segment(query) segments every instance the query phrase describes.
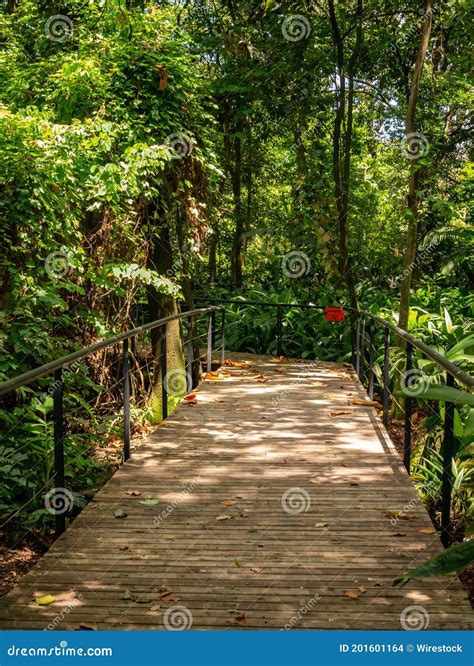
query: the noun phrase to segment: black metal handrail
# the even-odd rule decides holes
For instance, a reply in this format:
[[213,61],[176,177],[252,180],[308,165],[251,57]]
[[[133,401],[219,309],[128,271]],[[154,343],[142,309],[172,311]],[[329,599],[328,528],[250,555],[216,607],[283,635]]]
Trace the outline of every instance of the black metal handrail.
[[[351,361],[362,384],[367,380],[367,393],[372,400],[374,392],[374,342],[377,324],[384,329],[384,344],[382,382],[382,405],[383,423],[387,428],[389,417],[389,390],[390,332],[395,333],[399,340],[404,340],[406,357],[405,378],[413,368],[413,348],[417,349],[426,357],[431,360],[446,372],[446,386],[454,387],[456,380],[471,392],[474,388],[474,378],[426,344],[390,322],[369,312],[346,306],[337,306],[350,312],[351,342]],[[445,400],[445,412],[443,442],[443,467],[441,509],[441,537],[445,545],[449,545],[452,541],[451,504],[452,490],[452,466],[454,447],[454,403]],[[234,300],[226,299],[219,302],[236,305],[252,305],[277,308],[276,336],[277,342],[277,355],[283,355],[282,308],[291,308],[324,310],[326,306],[311,304],[287,303],[278,303],[262,301]],[[414,399],[424,397],[420,395],[405,395],[404,416],[404,464],[409,475],[411,466],[412,408]],[[365,348],[366,326],[366,319],[371,320],[368,328],[369,342],[369,352],[367,372],[365,368],[366,360]],[[213,299],[203,299],[209,302]]]
[[[6,381],[0,383],[0,395],[8,393],[54,372],[54,383],[52,387],[53,400],[54,442],[54,466],[55,494],[60,498],[58,503],[64,501],[65,491],[65,458],[64,453],[65,431],[63,407],[63,397],[64,383],[63,370],[81,360],[99,351],[120,343],[124,344],[122,350],[123,366],[122,378],[123,388],[123,457],[126,461],[131,456],[130,445],[131,421],[130,416],[130,387],[129,340],[143,333],[159,328],[163,329],[160,339],[161,386],[161,403],[163,421],[168,415],[167,352],[167,324],[177,320],[191,320],[188,331],[192,332],[192,320],[202,315],[208,315],[207,342],[207,351],[206,355],[207,371],[211,372],[212,362],[212,353],[216,335],[216,312],[222,312],[221,335],[221,365],[224,361],[225,335],[225,306],[211,306],[189,310],[154,321],[105,339]],[[186,357],[185,366],[187,391],[191,390],[192,386],[190,380],[192,373],[193,354],[192,341],[190,338],[186,344]],[[62,510],[55,511],[56,531],[58,536],[65,530],[66,511]],[[51,503],[55,508],[55,499]]]

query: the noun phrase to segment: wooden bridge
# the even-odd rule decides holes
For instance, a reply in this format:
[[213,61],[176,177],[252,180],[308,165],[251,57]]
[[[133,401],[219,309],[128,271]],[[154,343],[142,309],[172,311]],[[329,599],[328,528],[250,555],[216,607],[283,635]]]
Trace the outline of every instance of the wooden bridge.
[[[42,559],[0,603],[1,629],[384,629],[472,629],[472,616],[467,599],[455,575],[412,582],[401,589],[392,588],[393,578],[442,550],[439,539],[374,407],[357,404],[368,397],[351,366],[332,363],[316,363],[232,354],[230,358],[250,361],[251,368],[229,368],[230,378],[202,382],[195,404],[180,406],[115,474]],[[52,594],[54,602],[40,606],[34,597]]]

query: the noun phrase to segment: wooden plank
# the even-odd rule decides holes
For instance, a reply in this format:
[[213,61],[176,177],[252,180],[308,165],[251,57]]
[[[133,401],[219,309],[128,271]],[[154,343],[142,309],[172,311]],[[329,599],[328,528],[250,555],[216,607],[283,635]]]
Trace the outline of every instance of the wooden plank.
[[[184,605],[192,616],[192,629],[281,629],[288,625],[308,629],[400,629],[401,612],[413,605],[423,606],[431,629],[468,629],[474,627],[467,598],[455,575],[412,582],[400,590],[392,587],[392,578],[442,549],[437,535],[430,533],[431,523],[373,407],[352,405],[352,398],[367,398],[355,374],[346,365],[231,355],[253,363],[251,375],[232,371],[232,377],[223,381],[205,381],[200,387],[196,406],[182,406],[138,448],[48,552],[0,603],[0,628],[74,629],[84,622],[100,628],[165,630],[164,614],[175,605]],[[49,606],[37,606],[34,596],[52,593],[57,599]],[[160,503],[149,508],[140,504],[144,498],[156,498]],[[113,517],[119,506],[128,513],[124,520]],[[137,498],[126,495],[130,489],[141,493]],[[256,381],[261,373],[268,381]],[[162,592],[171,589],[169,600]],[[132,599],[122,599],[125,590]],[[237,612],[245,618],[237,623]]]

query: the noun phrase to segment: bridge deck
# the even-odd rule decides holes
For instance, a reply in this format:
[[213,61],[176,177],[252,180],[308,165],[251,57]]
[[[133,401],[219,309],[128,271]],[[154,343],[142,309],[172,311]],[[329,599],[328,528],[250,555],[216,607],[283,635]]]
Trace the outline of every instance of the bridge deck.
[[[202,383],[196,406],[181,406],[111,479],[50,550],[0,604],[0,628],[117,629],[159,629],[192,624],[193,629],[297,628],[316,629],[401,629],[401,614],[405,611],[407,625],[417,628],[446,629],[472,628],[472,613],[456,576],[412,582],[400,590],[392,588],[392,578],[442,549],[428,516],[400,462],[373,407],[350,405],[353,397],[367,398],[352,369],[339,364],[299,362],[247,356],[257,374],[243,374],[234,368],[232,378]],[[56,596],[54,604],[39,606],[33,598],[47,594]],[[148,497],[160,502],[149,507],[140,503]],[[123,518],[114,517],[119,508],[128,514]],[[405,519],[393,518],[397,512],[405,512]]]

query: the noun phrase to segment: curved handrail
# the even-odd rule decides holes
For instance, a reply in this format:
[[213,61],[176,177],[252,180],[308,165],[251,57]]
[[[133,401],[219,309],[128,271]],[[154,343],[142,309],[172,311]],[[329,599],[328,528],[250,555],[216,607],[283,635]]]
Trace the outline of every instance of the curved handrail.
[[[382,318],[365,311],[353,310],[358,315],[368,317],[373,320],[396,333],[401,338],[407,341],[414,347],[418,349],[427,357],[448,372],[463,385],[471,390],[474,390],[474,378],[422,341],[414,337],[404,330]],[[354,310],[349,307],[345,309]]]
[[[463,370],[420,340],[414,337],[403,329],[382,318],[367,311],[357,309],[347,306],[337,306],[350,311],[356,315],[362,317],[367,317],[396,333],[401,338],[405,340],[419,350],[427,357],[448,372],[460,383],[470,390],[474,390],[474,378]],[[234,300],[220,300],[220,302],[228,304],[234,304],[266,306],[308,309],[325,309],[325,306],[309,304],[289,303],[279,303],[260,301]]]
[[24,373],[12,379],[0,383],[0,396],[15,389],[28,384],[52,372],[103,349],[168,323],[178,319],[183,319],[203,314],[225,310],[225,306],[211,306],[206,308],[195,309],[191,311],[186,311],[163,318],[105,339],[101,341],[88,346],[82,349],[45,364],[33,370]]

